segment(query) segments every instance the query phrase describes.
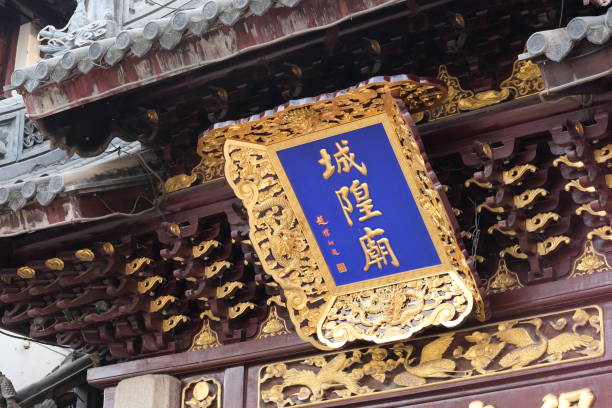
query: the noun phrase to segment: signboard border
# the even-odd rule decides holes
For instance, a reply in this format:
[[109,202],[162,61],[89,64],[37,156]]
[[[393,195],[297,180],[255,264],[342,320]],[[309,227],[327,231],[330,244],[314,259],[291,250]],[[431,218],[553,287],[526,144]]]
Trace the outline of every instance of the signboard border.
[[[471,266],[458,234],[458,225],[444,192],[429,164],[417,131],[403,103],[404,95],[418,95],[421,84],[413,81],[402,80],[386,82],[370,82],[365,86],[348,90],[335,96],[309,100],[240,122],[214,127],[199,140],[199,147],[206,149],[205,142],[224,141],[225,176],[230,186],[244,205],[249,221],[249,238],[266,273],[270,274],[281,289],[296,332],[301,338],[321,349],[335,349],[357,340],[383,343],[407,339],[430,326],[456,327],[473,314],[480,320],[488,319],[488,310],[479,290],[478,278]],[[434,221],[436,232],[444,244],[442,261],[449,259],[450,268],[437,274],[418,278],[408,278],[400,282],[342,294],[334,293],[335,285],[323,268],[326,264],[320,262],[307,237],[310,226],[297,216],[303,209],[289,203],[290,194],[272,161],[277,154],[271,146],[322,131],[338,132],[339,126],[361,121],[385,113],[393,131],[386,136],[397,135],[401,153],[409,163],[409,173],[414,172],[421,195],[416,198]]]

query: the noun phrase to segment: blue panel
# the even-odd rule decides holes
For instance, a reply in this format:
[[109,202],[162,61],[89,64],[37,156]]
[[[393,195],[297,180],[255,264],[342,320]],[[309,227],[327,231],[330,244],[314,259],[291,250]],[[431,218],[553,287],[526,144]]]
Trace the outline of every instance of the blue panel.
[[[441,263],[382,124],[379,123],[331,137],[278,151],[278,156],[290,181],[337,286],[354,283],[430,266],[435,266]],[[354,156],[354,166],[342,167],[343,155],[336,156],[342,161],[338,164],[334,155],[339,152],[338,147],[348,147]],[[318,162],[322,159],[321,148],[325,150],[334,169],[328,179],[324,178],[325,165]],[[368,214],[366,196],[362,183],[367,183],[372,207]],[[379,233],[369,239],[359,239],[366,235],[366,227]],[[352,207],[353,213],[346,211],[354,225],[349,225],[341,201],[348,210]],[[346,191],[346,195],[340,194],[340,199],[335,191]],[[368,249],[368,257],[362,246]],[[339,168],[349,172],[338,172]],[[351,191],[351,185],[357,187]],[[360,222],[359,217],[366,217]]]

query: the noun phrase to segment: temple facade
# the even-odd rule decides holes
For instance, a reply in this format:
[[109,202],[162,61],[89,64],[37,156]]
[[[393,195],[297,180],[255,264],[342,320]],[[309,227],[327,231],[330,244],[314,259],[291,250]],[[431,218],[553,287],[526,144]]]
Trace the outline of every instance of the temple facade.
[[612,10],[604,0],[577,2],[536,1],[256,0],[79,0],[72,2],[0,0],[0,82],[4,83],[0,107],[0,328],[36,342],[70,348],[74,353],[55,373],[14,392],[6,383],[0,403],[11,407],[174,408],[391,407],[446,408],[604,408],[612,406],[612,353],[608,347],[612,308],[612,229],[608,196],[612,186],[611,65]]

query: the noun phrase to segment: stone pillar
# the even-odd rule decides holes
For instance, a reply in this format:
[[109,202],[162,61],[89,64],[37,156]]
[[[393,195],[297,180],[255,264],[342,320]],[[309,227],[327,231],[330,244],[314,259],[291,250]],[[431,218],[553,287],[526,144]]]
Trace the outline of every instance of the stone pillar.
[[179,380],[169,375],[145,375],[127,379],[120,382],[116,388],[115,395],[114,408],[180,408],[181,390],[181,385]]

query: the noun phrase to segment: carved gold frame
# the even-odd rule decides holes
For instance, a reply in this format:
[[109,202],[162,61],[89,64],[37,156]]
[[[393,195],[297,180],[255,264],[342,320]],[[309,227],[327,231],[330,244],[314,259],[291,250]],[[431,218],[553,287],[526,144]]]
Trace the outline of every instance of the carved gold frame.
[[[405,340],[429,326],[456,327],[474,312],[480,320],[486,319],[486,310],[474,277],[454,228],[456,221],[449,212],[445,195],[431,171],[415,128],[401,101],[392,97],[390,92],[376,92],[371,86],[353,90],[334,98],[292,107],[255,121],[241,123],[214,130],[224,132],[226,139],[224,150],[226,179],[243,203],[249,216],[250,238],[265,271],[271,275],[283,290],[290,316],[299,336],[321,349],[340,348],[348,342],[361,339],[378,343]],[[382,123],[442,262],[439,266],[401,273],[375,280],[336,287],[276,153],[280,149],[375,124]],[[372,312],[364,320],[362,312],[371,298],[383,299],[390,307]],[[372,326],[372,319],[377,321],[376,327]]]

